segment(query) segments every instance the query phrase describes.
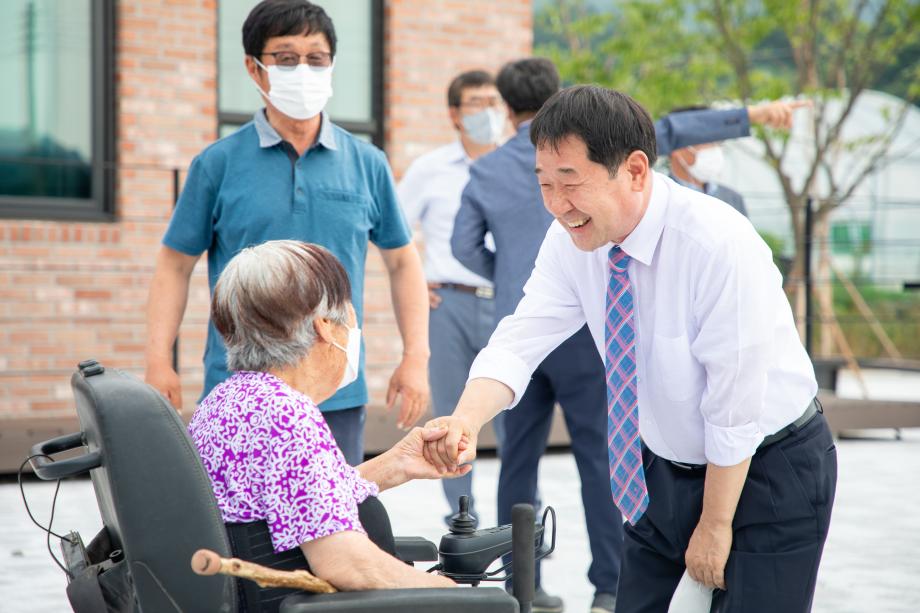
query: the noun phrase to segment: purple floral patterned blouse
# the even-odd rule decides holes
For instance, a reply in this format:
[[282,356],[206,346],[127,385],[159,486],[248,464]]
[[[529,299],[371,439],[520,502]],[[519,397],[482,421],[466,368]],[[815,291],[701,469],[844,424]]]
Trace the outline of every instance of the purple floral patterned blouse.
[[239,371],[212,390],[195,411],[189,429],[212,485],[224,522],[233,523],[265,520],[270,531],[275,551],[280,552],[297,547],[302,543],[345,530],[365,532],[359,520],[358,504],[379,493],[377,485],[362,478],[356,469],[347,464],[319,410],[312,400],[271,374]]

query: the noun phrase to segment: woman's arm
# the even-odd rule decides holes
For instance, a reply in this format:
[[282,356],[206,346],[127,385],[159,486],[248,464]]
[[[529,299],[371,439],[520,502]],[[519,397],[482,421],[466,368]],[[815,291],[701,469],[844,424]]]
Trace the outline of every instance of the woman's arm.
[[343,591],[378,589],[438,587],[456,587],[456,583],[445,577],[426,573],[404,563],[380,549],[364,534],[354,531],[341,531],[300,545],[313,573]]

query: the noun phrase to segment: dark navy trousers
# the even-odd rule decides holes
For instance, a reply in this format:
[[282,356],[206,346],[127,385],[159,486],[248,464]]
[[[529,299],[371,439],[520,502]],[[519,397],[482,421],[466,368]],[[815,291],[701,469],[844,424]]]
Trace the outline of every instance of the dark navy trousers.
[[[534,504],[537,490],[538,465],[547,445],[555,403],[559,403],[562,408],[581,482],[581,493],[592,558],[587,577],[598,592],[616,593],[619,576],[623,534],[621,514],[613,503],[610,489],[606,434],[607,430],[605,368],[586,326],[548,355],[535,372],[528,387],[520,402],[514,409],[504,412],[504,438],[501,444],[501,463],[498,491],[498,525],[510,523],[512,505],[524,502]],[[540,567],[537,563],[537,585],[540,585]]]
[[[836,449],[824,416],[820,414],[785,439],[761,449],[753,456],[733,522],[734,537],[725,572],[727,591],[715,591],[712,613],[797,613],[810,611],[822,549],[827,536],[837,477]],[[685,568],[684,557],[689,540],[701,514],[705,468],[690,470],[676,466],[644,448],[643,459],[650,500],[648,509],[635,526],[626,525],[623,560],[616,613],[665,613],[674,590]]]
[[356,466],[364,462],[364,428],[366,417],[366,408],[362,406],[346,409],[323,412],[323,416],[332,434],[346,461],[349,465]]

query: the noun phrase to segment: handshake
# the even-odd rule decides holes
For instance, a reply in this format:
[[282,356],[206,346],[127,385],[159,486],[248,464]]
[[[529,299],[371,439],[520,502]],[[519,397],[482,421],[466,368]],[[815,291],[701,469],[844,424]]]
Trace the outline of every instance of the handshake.
[[475,447],[478,431],[461,418],[449,416],[437,418],[428,422],[424,427],[414,427],[402,440],[378,458],[402,475],[396,478],[397,483],[415,479],[427,479],[454,478],[466,475],[473,467],[469,464],[475,457]]

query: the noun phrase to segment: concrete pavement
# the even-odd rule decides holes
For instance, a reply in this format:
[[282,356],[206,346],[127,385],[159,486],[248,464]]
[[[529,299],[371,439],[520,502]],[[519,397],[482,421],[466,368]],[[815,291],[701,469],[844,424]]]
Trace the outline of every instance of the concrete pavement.
[[[893,440],[889,431],[879,431],[879,439],[839,441],[839,481],[832,527],[819,576],[814,611],[822,613],[912,613],[920,610],[920,444],[920,430],[905,430],[901,441]],[[15,482],[0,483],[0,613],[57,613],[70,610],[64,593],[65,579],[47,553],[44,534],[28,520]],[[545,503],[555,507],[560,521],[556,553],[545,563],[543,576],[546,589],[563,597],[569,612],[587,612],[594,591],[585,578],[589,561],[587,540],[574,461],[568,453],[554,453],[543,458],[540,481]],[[437,542],[444,531],[440,520],[448,510],[440,488],[436,482],[414,482],[382,494],[396,533],[421,535]],[[76,528],[87,542],[101,525],[89,480],[63,482],[56,509],[54,528],[59,532]],[[498,465],[494,458],[478,461],[475,488],[484,526],[495,524],[494,504]],[[54,485],[29,480],[25,488],[37,520],[47,522]]]

